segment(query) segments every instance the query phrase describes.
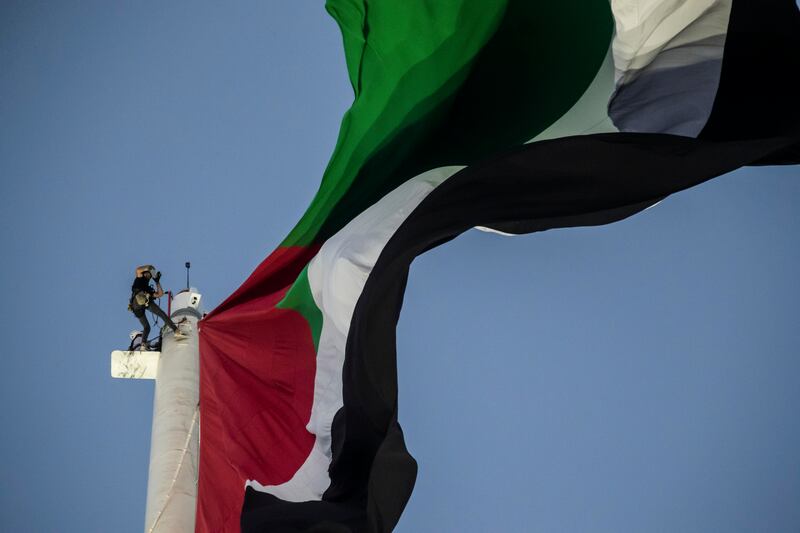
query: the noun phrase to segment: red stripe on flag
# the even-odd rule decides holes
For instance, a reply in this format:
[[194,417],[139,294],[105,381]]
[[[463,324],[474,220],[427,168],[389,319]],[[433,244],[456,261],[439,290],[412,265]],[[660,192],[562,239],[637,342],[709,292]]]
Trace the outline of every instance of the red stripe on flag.
[[316,366],[316,355],[309,323],[295,310],[275,308],[305,265],[316,252],[317,248],[277,248],[237,291],[202,321],[200,327],[200,455],[196,533],[238,532],[245,480],[254,479],[263,484],[275,485],[289,480],[303,463],[312,449],[315,437],[304,428],[310,419]]

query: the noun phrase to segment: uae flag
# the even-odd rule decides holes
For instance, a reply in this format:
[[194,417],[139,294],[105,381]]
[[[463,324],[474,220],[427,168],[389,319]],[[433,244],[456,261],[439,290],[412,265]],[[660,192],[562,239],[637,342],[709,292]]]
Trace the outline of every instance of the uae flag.
[[201,446],[197,532],[385,532],[394,528],[413,489],[417,467],[406,448],[398,420],[395,332],[410,264],[416,256],[472,228],[516,234],[569,226],[605,224],[630,216],[672,194],[745,165],[800,163],[800,109],[796,76],[800,69],[800,16],[794,0],[564,0],[553,2],[527,0],[328,0],[326,8],[340,26],[354,100],[342,123],[338,142],[314,200],[296,227],[237,290],[201,322]]

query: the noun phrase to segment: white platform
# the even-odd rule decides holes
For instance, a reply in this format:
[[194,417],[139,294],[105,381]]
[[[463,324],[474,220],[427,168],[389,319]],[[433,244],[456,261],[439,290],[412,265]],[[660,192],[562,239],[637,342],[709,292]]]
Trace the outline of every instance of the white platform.
[[157,351],[128,351],[116,350],[111,352],[111,376],[115,378],[138,379],[155,379],[157,374],[158,364],[161,352]]

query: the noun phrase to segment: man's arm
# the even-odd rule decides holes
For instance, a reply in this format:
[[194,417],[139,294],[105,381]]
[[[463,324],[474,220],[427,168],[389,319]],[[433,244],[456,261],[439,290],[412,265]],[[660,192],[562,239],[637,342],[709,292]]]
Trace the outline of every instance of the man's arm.
[[160,284],[157,280],[156,285],[156,290],[154,294],[153,295],[154,298],[159,298],[164,295],[164,292]]

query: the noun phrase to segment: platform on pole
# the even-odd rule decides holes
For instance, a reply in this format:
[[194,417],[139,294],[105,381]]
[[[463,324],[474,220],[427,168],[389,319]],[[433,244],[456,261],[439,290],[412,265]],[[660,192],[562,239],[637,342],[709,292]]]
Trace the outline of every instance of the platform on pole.
[[122,350],[115,350],[111,352],[111,376],[115,378],[134,379],[155,379],[157,374],[158,364],[161,353],[160,351],[148,351],[136,350],[132,351]]

